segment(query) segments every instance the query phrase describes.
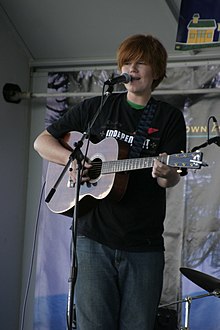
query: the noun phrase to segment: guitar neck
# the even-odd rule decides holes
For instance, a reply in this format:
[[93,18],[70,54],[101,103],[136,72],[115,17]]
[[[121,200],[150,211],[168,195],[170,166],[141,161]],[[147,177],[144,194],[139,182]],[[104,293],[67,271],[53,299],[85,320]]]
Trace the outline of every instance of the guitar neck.
[[164,163],[167,163],[167,156],[159,157],[152,157],[138,158],[126,159],[111,161],[103,162],[102,165],[102,174],[114,173],[128,171],[142,169],[150,168],[154,166],[153,165],[154,159],[157,159]]

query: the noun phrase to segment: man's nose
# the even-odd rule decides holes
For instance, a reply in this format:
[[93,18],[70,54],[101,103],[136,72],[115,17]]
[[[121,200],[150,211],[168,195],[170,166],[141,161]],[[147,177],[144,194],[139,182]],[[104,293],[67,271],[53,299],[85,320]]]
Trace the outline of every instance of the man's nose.
[[135,62],[133,63],[131,63],[130,66],[130,71],[137,70],[137,63]]

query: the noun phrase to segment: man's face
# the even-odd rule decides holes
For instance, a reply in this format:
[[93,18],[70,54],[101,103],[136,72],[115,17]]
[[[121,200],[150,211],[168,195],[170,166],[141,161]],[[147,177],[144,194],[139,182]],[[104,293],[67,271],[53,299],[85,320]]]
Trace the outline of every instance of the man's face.
[[123,73],[128,73],[132,78],[131,82],[127,84],[125,84],[126,88],[128,91],[133,93],[139,95],[145,94],[151,92],[152,83],[156,78],[153,73],[152,69],[150,65],[143,62],[144,61],[139,61],[137,62],[128,62],[124,63],[121,69],[122,74]]

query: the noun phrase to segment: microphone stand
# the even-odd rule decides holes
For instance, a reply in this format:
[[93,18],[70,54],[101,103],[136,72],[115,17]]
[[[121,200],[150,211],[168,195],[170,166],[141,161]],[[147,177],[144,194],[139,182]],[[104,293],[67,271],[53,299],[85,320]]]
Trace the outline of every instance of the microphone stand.
[[[216,145],[220,146],[220,135],[219,126],[217,120],[214,116],[210,116],[208,119],[207,126],[207,133],[208,131],[207,141],[204,143],[198,146],[196,146],[192,149],[192,153],[193,152],[201,148],[203,148],[213,143],[218,144]],[[211,118],[215,124],[215,127],[217,132],[217,136],[213,137],[214,138],[209,138],[209,130],[210,122]]]
[[195,146],[191,151],[193,152],[201,148],[203,148],[213,143],[214,143],[219,146],[220,146],[220,138],[219,136],[215,136],[215,137],[209,139],[204,143],[198,146]]
[[[103,90],[102,94],[101,103],[91,122],[88,125],[86,132],[84,132],[81,138],[78,142],[74,143],[75,148],[70,156],[68,161],[60,175],[52,188],[47,196],[45,200],[48,203],[51,199],[56,191],[56,189],[61,181],[66,172],[69,168],[71,163],[75,160],[77,161],[77,172],[75,188],[75,194],[76,198],[75,203],[71,228],[72,234],[72,239],[71,244],[72,250],[71,257],[70,276],[68,280],[69,286],[68,296],[67,303],[67,329],[69,330],[76,329],[76,321],[73,317],[74,297],[74,293],[75,285],[77,277],[77,255],[76,251],[77,233],[78,208],[79,204],[80,186],[80,178],[82,167],[82,160],[87,157],[81,152],[81,148],[85,139],[89,137],[91,129],[102,109],[108,98],[113,92],[113,85],[109,85],[107,90],[104,95],[105,82],[103,86]],[[72,327],[74,322],[74,328]]]

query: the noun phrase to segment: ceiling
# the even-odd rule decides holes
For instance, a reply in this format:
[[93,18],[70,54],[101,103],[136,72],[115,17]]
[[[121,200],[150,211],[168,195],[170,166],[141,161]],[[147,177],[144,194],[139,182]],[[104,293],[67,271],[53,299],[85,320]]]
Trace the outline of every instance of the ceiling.
[[47,65],[53,63],[84,63],[88,62],[101,63],[114,61],[116,49],[122,40],[130,35],[138,33],[152,34],[162,42],[168,51],[169,58],[176,58],[180,59],[186,56],[192,57],[199,54],[175,51],[175,44],[181,0],[113,0],[109,1],[103,0],[64,0],[60,1],[54,0],[0,0],[0,11],[9,25],[10,29],[14,32],[28,55],[32,65]]

